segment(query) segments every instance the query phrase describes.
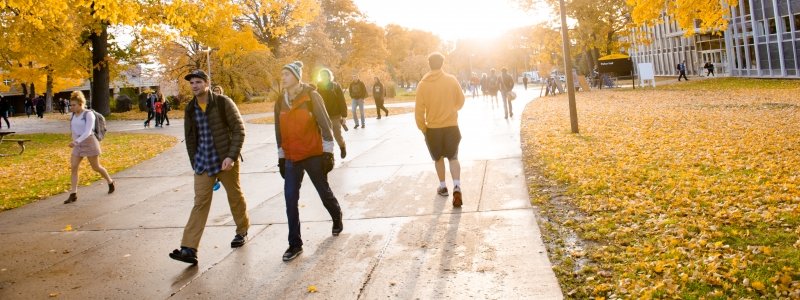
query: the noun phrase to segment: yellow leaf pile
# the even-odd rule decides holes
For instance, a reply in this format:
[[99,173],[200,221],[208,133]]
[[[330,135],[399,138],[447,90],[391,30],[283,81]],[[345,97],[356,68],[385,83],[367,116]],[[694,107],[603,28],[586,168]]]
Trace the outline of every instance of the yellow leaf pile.
[[[72,149],[68,147],[70,139],[67,134],[28,134],[26,135],[13,135],[14,138],[25,139],[31,139],[26,144],[27,150],[21,155],[8,156],[0,158],[0,211],[16,208],[34,201],[67,191],[70,186],[70,168],[69,161]],[[128,168],[153,157],[172,146],[177,142],[176,138],[170,136],[150,134],[136,134],[108,133],[101,143],[103,153],[100,160],[101,164],[112,174]],[[84,159],[80,168],[79,177],[79,185],[86,185],[101,178],[100,175],[91,169],[88,160]],[[1,143],[0,148],[0,153],[15,153],[19,151],[16,143]]]
[[[703,298],[707,297],[756,298],[766,294],[771,298],[800,298],[800,132],[800,82],[786,88],[765,88],[689,89],[604,91],[578,94],[578,112],[581,134],[571,135],[566,97],[544,98],[532,102],[526,110],[521,131],[526,171],[541,170],[544,176],[564,185],[573,204],[585,217],[564,223],[592,244],[586,251],[592,266],[577,273],[608,272],[611,276],[585,275],[593,280],[562,287],[564,291],[576,291],[571,297],[582,298],[606,297],[610,299],[636,297]],[[532,199],[544,199],[539,191],[531,190]],[[561,277],[562,284],[571,282]],[[713,87],[708,81],[702,86]]]

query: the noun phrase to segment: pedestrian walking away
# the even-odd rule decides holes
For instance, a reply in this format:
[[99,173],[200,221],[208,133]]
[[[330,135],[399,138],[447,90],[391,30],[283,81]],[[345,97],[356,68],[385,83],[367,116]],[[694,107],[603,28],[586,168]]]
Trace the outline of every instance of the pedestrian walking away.
[[304,174],[308,174],[324,206],[332,218],[332,236],[338,236],[343,229],[341,208],[329,185],[327,176],[334,166],[333,148],[334,144],[330,121],[322,97],[312,86],[302,83],[302,62],[297,61],[284,66],[281,72],[282,88],[280,99],[276,99],[274,110],[275,130],[279,159],[279,171],[284,180],[284,192],[289,231],[288,236],[289,247],[282,256],[282,260],[287,262],[296,258],[303,250],[303,242],[301,238],[301,228],[298,205],[300,189]]
[[322,69],[319,73],[320,82],[318,86],[318,92],[324,101],[325,107],[331,122],[333,135],[340,149],[340,158],[346,158],[346,144],[341,133],[342,127],[346,130],[347,106],[343,92],[341,87],[338,83],[334,81],[334,74],[328,69]]
[[40,118],[43,118],[46,107],[46,102],[44,97],[40,96],[38,96],[35,101],[36,109],[37,116]]
[[357,112],[358,107],[360,114],[361,128],[365,128],[364,101],[367,96],[367,92],[365,84],[361,81],[357,75],[353,75],[353,82],[348,86],[349,94],[352,100],[352,111],[353,119],[355,124],[354,128],[356,129],[359,128],[359,120]]
[[500,78],[496,72],[495,68],[492,68],[487,78],[487,86],[488,84],[487,90],[490,96],[493,106],[497,106],[497,95],[500,88],[499,86],[500,82]]
[[529,81],[528,76],[526,73],[523,77],[522,81],[523,81],[524,90],[527,90]]
[[458,160],[458,150],[461,138],[461,134],[458,125],[458,111],[463,107],[465,98],[457,80],[454,76],[443,71],[444,56],[439,53],[432,53],[428,59],[431,71],[424,75],[418,86],[415,104],[415,118],[417,127],[422,131],[439,180],[438,195],[446,197],[449,195],[445,180],[445,165],[444,158],[448,159],[451,176],[453,180],[453,198],[452,203],[455,208],[459,208],[463,205],[462,191],[460,183],[460,164]]
[[512,92],[514,85],[514,80],[512,76],[508,72],[507,68],[501,68],[501,74],[499,78],[499,83],[501,95],[503,103],[504,113],[506,119],[513,117],[512,102],[513,99],[511,98]]
[[387,117],[389,113],[384,105],[384,101],[386,94],[384,86],[378,77],[375,77],[373,87],[373,98],[375,102],[377,113],[377,119],[381,119],[381,112],[382,110]]
[[34,107],[32,99],[28,98],[26,98],[24,104],[26,114],[29,119],[34,112]]
[[107,171],[100,163],[99,157],[102,153],[101,147],[98,138],[98,132],[104,132],[101,128],[97,128],[98,120],[94,111],[85,108],[86,102],[85,97],[81,91],[73,91],[70,97],[70,128],[72,135],[72,140],[68,145],[73,149],[70,156],[71,176],[70,196],[64,202],[64,204],[72,203],[78,200],[77,194],[79,170],[80,164],[83,158],[87,158],[93,170],[101,175],[106,181],[108,185],[108,194],[115,192],[115,182],[110,176]]
[[[0,96],[0,118],[1,118],[5,121],[7,128],[11,129],[10,128],[10,124],[8,118],[9,113],[11,106],[10,101],[6,98]],[[2,128],[2,122],[0,122],[0,128]]]
[[245,135],[244,124],[238,109],[231,99],[223,95],[212,93],[209,88],[208,74],[201,70],[194,70],[183,78],[190,83],[194,97],[185,107],[184,129],[187,152],[194,174],[194,204],[183,233],[180,249],[175,249],[169,255],[172,259],[196,265],[198,258],[198,247],[208,219],[215,183],[220,182],[224,186],[233,219],[236,225],[235,235],[229,246],[233,248],[242,247],[246,242],[250,224],[247,212],[247,207],[240,183],[240,170],[241,152]]
[[156,101],[154,105],[155,108],[154,108],[156,123],[155,127],[163,127],[162,119],[163,115],[163,103],[161,98],[157,97]]

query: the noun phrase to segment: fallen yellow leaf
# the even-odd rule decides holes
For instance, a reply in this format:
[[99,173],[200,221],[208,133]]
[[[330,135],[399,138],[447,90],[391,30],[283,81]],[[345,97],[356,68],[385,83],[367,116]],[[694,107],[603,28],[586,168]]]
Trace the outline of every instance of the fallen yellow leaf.
[[63,230],[64,231],[68,232],[69,231],[73,231],[73,230],[72,226],[68,224],[68,226],[67,224]]
[[317,291],[317,289],[315,285],[309,285],[307,289],[307,292],[310,293],[316,293]]

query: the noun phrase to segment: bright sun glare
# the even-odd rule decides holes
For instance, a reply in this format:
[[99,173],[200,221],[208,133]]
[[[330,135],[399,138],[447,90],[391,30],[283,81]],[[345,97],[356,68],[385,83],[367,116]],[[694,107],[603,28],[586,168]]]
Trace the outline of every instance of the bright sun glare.
[[512,29],[547,21],[550,11],[547,7],[527,12],[520,9],[514,0],[416,0],[394,1],[368,0],[353,0],[366,15],[368,19],[384,26],[391,23],[415,29],[430,31],[446,40],[453,40],[467,38],[475,38],[484,39],[497,37]]

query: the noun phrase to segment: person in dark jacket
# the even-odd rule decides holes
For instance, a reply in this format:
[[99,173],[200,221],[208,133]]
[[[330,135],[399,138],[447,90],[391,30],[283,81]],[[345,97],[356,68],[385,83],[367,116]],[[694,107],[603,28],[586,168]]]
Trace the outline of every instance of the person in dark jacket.
[[512,76],[508,72],[507,68],[501,68],[501,73],[499,77],[499,86],[503,103],[505,118],[513,117],[512,104],[512,99],[508,96],[514,87],[514,80]]
[[162,115],[162,128],[163,126],[163,122],[166,121],[166,125],[170,127],[170,122],[168,117],[168,113],[171,109],[170,99],[166,98],[164,98],[162,94],[158,91],[158,97],[163,100]]
[[319,74],[320,82],[318,86],[318,91],[324,101],[327,113],[331,121],[332,129],[334,137],[340,149],[340,158],[346,158],[346,145],[341,133],[342,126],[345,126],[345,120],[347,116],[347,106],[342,88],[338,83],[334,81],[334,75],[329,69],[323,68]]
[[24,104],[26,114],[28,118],[34,113],[34,105],[32,99],[28,98],[26,98]]
[[289,247],[282,256],[283,261],[287,262],[294,259],[303,252],[298,204],[300,188],[305,174],[309,176],[324,206],[333,220],[332,235],[337,237],[343,229],[341,208],[329,185],[327,175],[334,167],[333,148],[334,144],[330,121],[322,97],[312,86],[301,82],[303,62],[297,61],[284,66],[281,72],[282,90],[279,97],[275,102],[274,114],[276,139],[278,148],[280,174],[285,179],[284,192],[289,231],[288,237]]
[[46,103],[45,98],[41,96],[40,96],[36,98],[36,109],[37,115],[39,118],[43,118],[44,116],[45,109]]
[[[10,103],[7,99],[0,96],[0,118],[4,119],[8,128],[10,129],[10,124],[8,118],[8,116],[10,108]],[[2,124],[0,121],[0,128],[2,128]]]
[[360,110],[361,116],[360,118],[361,122],[361,127],[365,128],[364,101],[367,96],[367,92],[365,84],[359,79],[357,75],[353,75],[353,82],[349,86],[349,94],[352,100],[352,109],[353,119],[355,124],[354,128],[358,129],[359,125],[359,121],[357,112],[357,108],[361,109]]
[[239,177],[239,163],[245,135],[244,124],[238,109],[230,98],[210,92],[208,77],[202,70],[195,70],[183,78],[190,82],[194,98],[186,105],[184,123],[186,147],[194,174],[194,204],[184,231],[180,249],[175,250],[168,255],[173,259],[192,264],[197,264],[197,251],[208,217],[215,183],[219,181],[224,186],[233,219],[236,225],[236,234],[231,243],[232,249],[245,245],[250,224],[247,212],[246,202],[241,189]]
[[381,82],[378,77],[373,78],[375,81],[373,85],[373,99],[374,99],[377,111],[377,119],[381,119],[381,111],[382,109],[387,117],[388,115],[388,111],[384,105],[384,101],[386,93],[384,86]]

